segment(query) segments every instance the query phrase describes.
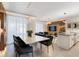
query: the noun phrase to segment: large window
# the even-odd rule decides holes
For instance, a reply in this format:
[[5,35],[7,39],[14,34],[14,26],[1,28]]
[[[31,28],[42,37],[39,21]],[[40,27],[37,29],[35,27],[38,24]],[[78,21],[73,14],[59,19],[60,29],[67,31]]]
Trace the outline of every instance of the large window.
[[23,39],[26,39],[27,35],[26,33],[27,29],[27,18],[26,17],[22,17],[10,15],[7,15],[6,21],[7,23],[6,22],[7,34],[7,44],[13,43],[13,35],[19,36]]

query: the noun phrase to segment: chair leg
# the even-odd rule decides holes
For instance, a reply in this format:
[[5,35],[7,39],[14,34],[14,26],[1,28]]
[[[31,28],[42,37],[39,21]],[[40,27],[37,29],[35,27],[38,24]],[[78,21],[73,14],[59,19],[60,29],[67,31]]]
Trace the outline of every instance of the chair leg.
[[32,53],[32,58],[33,56],[33,51]]
[[20,54],[18,54],[18,57],[20,57]]
[[42,54],[42,44],[40,44],[41,52]]
[[52,44],[53,52],[54,50],[54,45]]
[[18,53],[16,51],[15,56],[18,57]]
[[47,47],[47,52],[49,55],[49,47]]
[[16,52],[16,56],[17,58],[17,54]]

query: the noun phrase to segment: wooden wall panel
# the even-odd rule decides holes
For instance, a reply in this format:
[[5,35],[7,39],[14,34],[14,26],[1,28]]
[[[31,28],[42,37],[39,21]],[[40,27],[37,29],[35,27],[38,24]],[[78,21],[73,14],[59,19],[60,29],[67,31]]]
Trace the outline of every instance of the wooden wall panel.
[[[64,24],[65,20],[60,21],[50,22],[50,24],[49,23],[47,28],[49,33],[54,35],[58,35],[60,33],[65,32],[65,22]],[[57,30],[55,31],[54,32],[49,30],[49,26],[52,26],[50,25],[55,26],[57,27]]]
[[0,10],[5,11],[5,10],[1,2],[0,3]]
[[[3,6],[1,2],[0,3],[0,15],[1,25],[1,29],[4,29],[4,18],[5,12],[1,12],[1,11],[5,11]],[[4,32],[1,33],[0,46],[0,52],[2,49],[3,51],[5,47],[4,40]]]

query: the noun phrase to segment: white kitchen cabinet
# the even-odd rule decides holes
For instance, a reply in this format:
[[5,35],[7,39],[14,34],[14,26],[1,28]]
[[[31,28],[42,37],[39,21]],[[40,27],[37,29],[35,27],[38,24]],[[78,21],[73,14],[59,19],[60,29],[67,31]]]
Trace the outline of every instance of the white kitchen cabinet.
[[73,35],[62,34],[64,35],[59,35],[58,38],[57,42],[58,46],[65,49],[69,49],[70,48],[75,44],[76,40],[74,35],[72,34]]

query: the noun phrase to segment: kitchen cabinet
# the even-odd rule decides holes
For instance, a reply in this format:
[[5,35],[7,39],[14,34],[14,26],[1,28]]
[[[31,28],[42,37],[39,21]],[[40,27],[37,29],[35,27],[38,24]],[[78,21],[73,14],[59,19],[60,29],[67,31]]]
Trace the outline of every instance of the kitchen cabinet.
[[74,34],[61,34],[63,35],[59,35],[58,38],[57,43],[60,48],[69,49],[76,43],[76,39]]

